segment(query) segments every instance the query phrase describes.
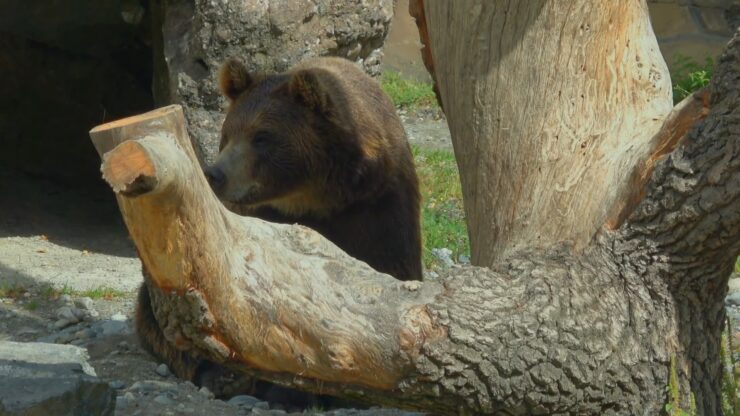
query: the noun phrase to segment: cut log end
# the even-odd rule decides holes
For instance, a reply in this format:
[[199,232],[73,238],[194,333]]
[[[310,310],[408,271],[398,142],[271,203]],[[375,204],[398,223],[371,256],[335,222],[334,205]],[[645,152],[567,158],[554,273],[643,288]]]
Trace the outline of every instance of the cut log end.
[[150,135],[156,132],[167,131],[178,132],[185,128],[185,121],[181,106],[177,105],[171,105],[166,107],[161,108],[142,114],[125,118],[100,125],[92,129],[89,133],[93,143],[98,153],[101,157],[123,142],[129,140],[137,140]]
[[104,155],[101,169],[103,177],[115,192],[127,196],[137,196],[152,191],[156,186],[157,182],[155,166],[144,146],[135,141],[126,141]]
[[96,136],[100,136],[100,133],[119,129],[127,126],[140,124],[154,120],[166,117],[170,115],[175,114],[181,111],[181,106],[177,105],[170,105],[168,106],[159,108],[146,113],[133,116],[117,120],[96,126],[89,132],[94,141]]

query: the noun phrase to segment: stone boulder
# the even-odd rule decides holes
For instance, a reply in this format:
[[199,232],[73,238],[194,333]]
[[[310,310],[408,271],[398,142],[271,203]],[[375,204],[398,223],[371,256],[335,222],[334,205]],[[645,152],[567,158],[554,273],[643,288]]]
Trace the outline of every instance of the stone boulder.
[[217,153],[225,102],[218,92],[217,72],[221,63],[228,57],[238,57],[253,71],[268,73],[284,71],[304,58],[320,56],[340,56],[354,61],[372,75],[380,74],[381,49],[393,15],[393,0],[348,1],[344,0],[241,0],[222,1],[202,0],[157,0],[152,5],[155,32],[153,36],[155,78],[154,92],[156,104],[181,103],[189,123],[189,130],[202,162],[211,163]]
[[0,415],[66,415],[85,416],[112,415],[115,408],[115,393],[106,382],[97,379],[94,369],[87,363],[87,351],[77,346],[40,343],[23,343],[3,341],[0,344]]

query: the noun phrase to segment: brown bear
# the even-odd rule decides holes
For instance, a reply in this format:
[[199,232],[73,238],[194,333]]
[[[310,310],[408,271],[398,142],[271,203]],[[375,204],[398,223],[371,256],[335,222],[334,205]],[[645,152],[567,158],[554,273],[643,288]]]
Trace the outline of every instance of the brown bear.
[[[228,208],[236,212],[274,222],[302,224],[317,231],[354,257],[366,262],[372,267],[402,280],[421,279],[420,195],[412,154],[402,125],[393,105],[377,83],[349,61],[337,58],[319,58],[303,62],[285,73],[268,76],[251,75],[242,63],[236,60],[228,60],[220,70],[219,85],[230,104],[223,126],[219,154],[215,164],[206,169],[206,175],[214,191]],[[137,331],[145,346],[168,364],[175,374],[200,384],[217,365],[177,350],[166,341],[152,313],[148,289],[144,284],[140,292],[137,316]]]
[[320,58],[303,62],[284,74],[257,78],[250,75],[240,62],[231,59],[223,66],[220,78],[221,89],[231,103],[222,131],[219,159],[205,172],[214,190],[227,206],[237,212],[275,222],[298,223],[316,230],[351,255],[366,262],[374,268],[402,280],[422,279],[418,181],[412,155],[401,123],[390,100],[375,81],[349,61],[337,58]]

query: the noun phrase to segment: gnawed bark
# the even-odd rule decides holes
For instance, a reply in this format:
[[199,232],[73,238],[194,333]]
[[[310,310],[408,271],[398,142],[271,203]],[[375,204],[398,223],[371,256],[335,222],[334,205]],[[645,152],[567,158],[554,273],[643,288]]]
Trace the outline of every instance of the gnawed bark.
[[611,230],[618,229],[626,218],[643,199],[645,195],[645,187],[651,176],[656,163],[669,154],[680,144],[687,135],[692,127],[705,118],[709,112],[709,90],[705,87],[688,96],[678,104],[674,108],[665,120],[662,127],[653,138],[650,146],[652,150],[633,170],[629,186],[624,190],[625,194],[619,197],[613,209],[614,213],[608,216],[605,227]]
[[550,1],[425,1],[423,6],[436,80],[447,116],[460,173],[471,245],[471,262],[476,265],[489,266],[513,252],[526,247],[547,247],[560,241],[572,241],[577,249],[585,248],[630,187],[632,173],[650,151],[651,139],[672,107],[670,79],[650,24],[647,6],[644,1],[597,2],[580,0],[563,3]]
[[[740,32],[718,64],[711,89],[710,113],[668,154],[656,163],[641,200],[616,230],[603,228],[583,246],[566,227],[562,237],[573,240],[505,250],[508,255],[488,268],[456,268],[439,282],[398,282],[347,256],[319,235],[303,227],[271,224],[230,214],[210,192],[190,146],[180,111],[175,107],[97,128],[90,134],[104,160],[103,175],[117,192],[121,211],[146,268],[150,271],[153,308],[167,338],[180,348],[196,352],[232,368],[284,385],[380,403],[450,414],[659,414],[665,405],[670,363],[675,356],[684,406],[693,394],[701,414],[719,414],[720,362],[717,354],[727,279],[740,245]],[[653,146],[645,145],[629,159],[633,169],[656,153]],[[579,186],[571,199],[597,198]],[[464,171],[477,165],[473,159],[458,159]],[[640,143],[652,143],[655,131],[645,130]],[[436,73],[442,86],[450,84],[449,74]],[[489,130],[483,129],[472,136],[472,147]],[[447,107],[452,89],[440,88]],[[448,107],[450,122],[463,110]],[[601,208],[615,206],[613,201],[602,201]],[[599,162],[607,164],[621,156]]]

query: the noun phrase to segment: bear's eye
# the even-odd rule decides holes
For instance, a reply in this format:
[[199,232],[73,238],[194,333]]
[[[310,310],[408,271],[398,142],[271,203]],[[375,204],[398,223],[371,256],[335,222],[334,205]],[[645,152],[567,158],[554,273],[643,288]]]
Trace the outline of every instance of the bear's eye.
[[257,148],[264,148],[271,141],[272,137],[270,133],[263,131],[261,131],[256,133],[252,141],[252,145]]

